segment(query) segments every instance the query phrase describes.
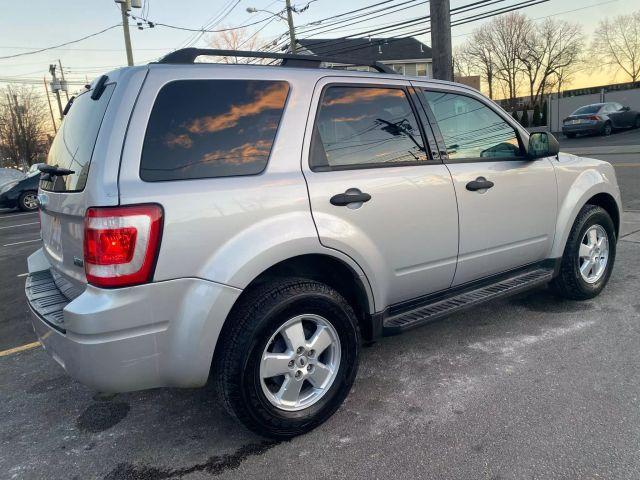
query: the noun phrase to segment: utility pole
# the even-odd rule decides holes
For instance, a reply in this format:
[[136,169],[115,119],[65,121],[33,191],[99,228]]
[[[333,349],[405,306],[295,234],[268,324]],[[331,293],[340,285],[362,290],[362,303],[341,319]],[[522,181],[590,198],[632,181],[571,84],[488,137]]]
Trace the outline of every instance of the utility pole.
[[433,74],[434,79],[453,81],[452,60],[451,29],[450,16],[450,0],[429,0],[430,8],[431,38]]
[[46,80],[46,77],[43,77],[43,80],[49,108],[54,131],[57,135],[57,129],[54,115],[49,93],[49,91]]
[[60,94],[61,85],[56,76],[56,64],[50,64],[49,70],[52,76],[51,89],[55,93],[59,110],[60,118],[61,122],[63,118],[63,108],[61,103]]
[[297,48],[295,36],[295,32],[292,14],[292,9],[291,5],[290,0],[286,0],[287,19],[289,30],[291,52],[295,54],[297,50]]
[[68,90],[66,82],[64,75],[63,67],[62,66],[61,61],[59,58],[58,63],[60,68],[61,76],[61,82],[63,86],[63,88],[62,88],[65,93],[66,98],[67,102],[69,101]]
[[132,51],[130,35],[128,17],[127,11],[130,9],[130,5],[129,1],[121,1],[115,0],[117,4],[120,3],[122,22],[124,37],[126,51],[127,61],[128,66],[134,66]]

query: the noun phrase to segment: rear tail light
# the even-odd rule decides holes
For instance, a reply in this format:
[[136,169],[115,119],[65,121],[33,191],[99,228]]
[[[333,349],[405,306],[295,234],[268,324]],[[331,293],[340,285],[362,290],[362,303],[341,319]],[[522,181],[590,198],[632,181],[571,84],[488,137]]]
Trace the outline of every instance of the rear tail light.
[[602,119],[600,117],[596,115],[593,115],[586,118],[589,120],[593,120],[598,121]]
[[151,280],[159,248],[162,229],[163,212],[159,205],[145,204],[118,207],[90,208],[86,211],[84,227],[84,263],[87,281],[91,284],[100,287],[120,287],[141,284]]

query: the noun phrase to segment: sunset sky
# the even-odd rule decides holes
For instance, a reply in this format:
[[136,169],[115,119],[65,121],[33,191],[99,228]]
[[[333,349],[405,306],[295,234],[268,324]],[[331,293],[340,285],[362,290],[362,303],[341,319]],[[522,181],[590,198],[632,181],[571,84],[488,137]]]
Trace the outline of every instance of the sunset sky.
[[[0,57],[18,54],[76,39],[120,23],[119,7],[111,0],[69,0],[61,2],[46,0],[31,0],[18,2],[3,2],[3,13],[0,19]],[[72,80],[85,81],[126,62],[121,28],[113,29],[95,37],[66,47],[35,54],[0,60],[0,80],[42,80],[48,69],[48,65],[60,59],[64,65],[67,77]],[[209,28],[219,28],[259,21],[270,16],[264,13],[247,14],[247,7],[279,11],[285,6],[283,0],[192,0],[186,1],[148,0],[147,18],[153,21],[189,28],[200,28],[212,18],[236,4],[222,21]],[[544,3],[521,10],[532,18],[538,20],[551,17],[580,23],[586,36],[590,35],[600,19],[640,9],[638,0],[550,0]],[[135,63],[147,63],[192,40],[197,39],[197,34],[161,26],[151,29],[131,29]],[[334,0],[316,0],[311,2],[307,10],[294,16],[295,23],[300,26],[344,12],[377,3],[381,0],[353,0],[349,2]],[[397,13],[370,20],[357,27],[361,30],[428,14],[428,4],[413,6]],[[589,71],[578,76],[570,88],[604,84],[622,80],[622,76],[614,77],[613,71]],[[286,23],[275,19],[267,24],[263,23],[247,28],[252,32],[264,26],[259,36],[264,44],[286,32]],[[481,26],[482,21],[452,28],[454,45],[462,43],[473,29]],[[339,36],[354,33],[354,25],[317,36],[318,38]],[[451,0],[451,8],[468,4],[473,0]],[[210,33],[196,40],[195,46],[205,46]],[[308,4],[305,0],[293,2],[298,8]],[[430,41],[429,36],[418,37],[428,45]],[[502,6],[498,4],[477,11],[485,11]],[[517,0],[508,0],[502,4],[514,4]],[[133,10],[134,15],[141,11]]]

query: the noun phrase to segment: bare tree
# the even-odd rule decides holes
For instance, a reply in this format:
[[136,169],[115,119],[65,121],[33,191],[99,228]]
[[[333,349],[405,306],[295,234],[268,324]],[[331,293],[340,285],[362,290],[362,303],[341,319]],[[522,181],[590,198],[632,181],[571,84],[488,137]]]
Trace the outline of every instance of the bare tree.
[[[228,30],[216,33],[208,39],[208,43],[211,48],[227,50],[256,50],[260,40],[256,34],[248,32],[245,28],[235,28],[237,29]],[[231,56],[225,56],[221,57],[217,57],[216,60],[225,63],[247,63],[251,60],[243,57]]]
[[480,28],[473,31],[472,36],[458,51],[458,56],[461,62],[465,64],[468,74],[475,72],[481,77],[482,81],[486,83],[488,87],[488,94],[490,98],[494,98],[494,88],[496,67],[495,60],[495,55],[492,49],[490,34],[488,29]]
[[522,52],[526,45],[526,38],[530,35],[533,28],[532,22],[523,14],[512,12],[505,15],[496,17],[487,24],[486,28],[495,63],[495,77],[505,84],[508,98],[514,99],[517,95],[522,75]]
[[618,16],[611,20],[607,18],[601,21],[595,32],[592,47],[593,58],[601,65],[611,66],[627,75],[633,83],[640,80],[640,10],[633,13]]
[[[520,59],[525,76],[527,80],[530,99],[532,105],[538,102],[539,98],[560,78],[566,77],[569,73],[574,71],[580,62],[580,55],[583,45],[583,36],[579,25],[548,18],[543,22],[535,26],[524,39],[524,48],[519,51]],[[562,70],[562,76],[557,74]]]
[[44,100],[36,91],[34,87],[11,88],[7,87],[0,90],[0,157],[5,164],[23,167],[27,167],[34,163],[43,160],[48,150],[50,132],[47,121],[48,111]]

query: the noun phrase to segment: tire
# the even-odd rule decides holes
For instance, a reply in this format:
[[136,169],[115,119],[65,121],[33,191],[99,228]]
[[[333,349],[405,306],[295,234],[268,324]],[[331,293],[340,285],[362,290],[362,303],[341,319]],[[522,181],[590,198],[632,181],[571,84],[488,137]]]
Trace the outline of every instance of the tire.
[[640,129],[640,115],[638,115],[635,119],[633,126],[634,129]]
[[[212,375],[222,402],[229,413],[252,431],[271,438],[284,439],[308,432],[328,419],[341,405],[351,389],[357,372],[360,343],[360,334],[356,316],[352,308],[338,292],[324,284],[311,280],[290,278],[275,280],[251,292],[235,306],[222,331],[214,357]],[[327,322],[323,328],[333,332],[339,340],[317,354],[310,349],[300,356],[294,355],[288,365],[282,364],[281,368],[292,368],[286,374],[265,379],[261,366],[265,365],[263,357],[274,350],[286,356],[294,350],[279,330],[302,317],[307,345],[312,345],[314,331],[307,332],[307,318]],[[303,377],[301,393],[320,390],[320,396],[307,406],[275,405],[277,394],[282,392],[286,381],[294,382],[297,374],[312,375],[307,372],[315,354],[318,367],[330,364],[326,351],[330,353],[332,359],[338,358],[338,362],[325,388],[312,388],[311,378]],[[308,364],[301,363],[304,357]],[[276,350],[279,341],[281,348]]]
[[610,136],[613,130],[613,128],[611,122],[607,121],[602,128],[601,134],[603,135],[601,136]]
[[576,136],[576,134],[574,133],[567,133],[564,135],[568,138],[575,138]]
[[38,206],[37,205],[37,191],[24,191],[20,196],[18,200],[18,206],[20,210],[27,212],[31,212],[37,210]]
[[[614,224],[609,214],[601,207],[587,204],[580,211],[573,225],[564,251],[558,276],[550,284],[552,291],[562,297],[575,300],[584,300],[592,298],[600,294],[608,282],[614,264],[616,252],[616,237]],[[593,277],[588,281],[580,270],[586,259],[580,257],[581,245],[586,239],[587,232],[592,229],[601,230],[607,236],[608,250],[606,264],[597,276],[597,268],[593,267]]]

